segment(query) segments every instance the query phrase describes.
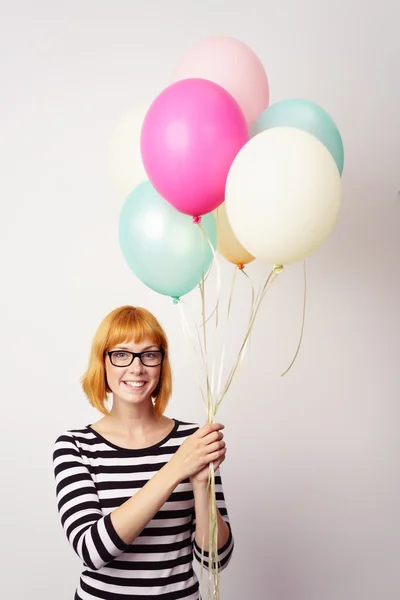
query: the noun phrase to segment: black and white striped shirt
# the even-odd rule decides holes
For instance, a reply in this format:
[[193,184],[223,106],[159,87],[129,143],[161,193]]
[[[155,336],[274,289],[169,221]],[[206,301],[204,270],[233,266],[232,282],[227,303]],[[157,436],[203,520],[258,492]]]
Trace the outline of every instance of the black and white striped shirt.
[[[168,462],[184,440],[198,429],[198,425],[176,421],[171,433],[159,443],[149,448],[133,450],[121,448],[109,442],[89,426],[68,431],[56,440],[53,454],[57,502],[62,526],[69,541],[84,564],[74,600],[149,600],[153,598],[160,600],[199,600],[199,583],[192,566],[193,556],[201,562],[201,550],[194,539],[195,519],[193,489],[188,479],[178,485],[167,501],[130,546],[122,541],[112,525],[110,513],[133,495],[162,467]],[[230,527],[219,469],[216,473],[217,505],[224,519]],[[219,553],[221,571],[226,567],[232,555],[234,542],[231,532],[229,540]],[[206,552],[203,567],[208,568]]]

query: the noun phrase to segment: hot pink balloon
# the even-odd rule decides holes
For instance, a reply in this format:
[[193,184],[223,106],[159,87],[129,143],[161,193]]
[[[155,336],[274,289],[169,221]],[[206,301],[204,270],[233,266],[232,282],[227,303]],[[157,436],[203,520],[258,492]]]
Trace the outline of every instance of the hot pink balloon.
[[180,212],[196,217],[211,212],[224,201],[225,185],[230,166],[239,151],[249,138],[248,129],[244,115],[234,98],[222,87],[210,81],[196,78],[179,81],[171,85],[161,92],[151,105],[144,119],[141,134],[141,152],[143,164],[148,177],[153,186],[163,197]]
[[259,57],[246,45],[237,39],[227,36],[212,36],[203,39],[192,47],[183,57],[174,72],[172,80],[176,81],[192,77],[198,77],[210,80],[220,85],[225,89],[236,99],[246,118],[248,125],[252,124],[257,118],[269,105],[269,85],[267,76]]

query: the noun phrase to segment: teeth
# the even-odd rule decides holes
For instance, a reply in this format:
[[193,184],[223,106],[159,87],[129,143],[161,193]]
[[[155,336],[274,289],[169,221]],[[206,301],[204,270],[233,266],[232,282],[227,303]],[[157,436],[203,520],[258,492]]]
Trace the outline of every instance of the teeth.
[[125,382],[128,386],[137,388],[142,387],[144,386],[144,382],[139,382],[125,381],[124,384]]

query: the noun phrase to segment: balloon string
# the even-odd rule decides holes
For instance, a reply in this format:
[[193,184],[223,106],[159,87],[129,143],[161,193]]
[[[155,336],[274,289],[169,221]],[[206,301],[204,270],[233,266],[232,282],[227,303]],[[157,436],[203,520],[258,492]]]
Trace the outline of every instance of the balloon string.
[[[194,350],[193,354],[199,359],[199,354],[206,387],[205,394],[201,385],[199,385],[206,408],[209,422],[214,422],[217,411],[242,363],[248,344],[251,331],[261,304],[270,286],[281,271],[282,267],[274,267],[264,284],[259,290],[255,298],[254,285],[248,275],[242,271],[251,283],[251,308],[246,333],[236,359],[223,388],[221,384],[225,356],[226,334],[222,339],[222,349],[219,355],[220,361],[217,385],[215,390],[215,353],[213,357],[211,381],[209,375],[209,370],[207,328],[206,308],[205,285],[204,272],[199,287],[201,302],[201,326],[203,330],[201,335],[195,319],[193,318],[200,350],[198,354],[195,349],[195,341],[190,335],[190,330],[182,306],[183,302],[179,300],[183,317],[183,323],[189,345]],[[212,593],[213,600],[219,600],[219,577],[218,550],[218,532],[217,507],[215,485],[215,475],[214,466],[210,464],[209,477],[209,494],[210,510],[208,560],[208,587],[209,599]],[[230,291],[227,315],[225,326],[227,327],[230,319],[237,269],[234,271]],[[220,301],[220,286],[217,293],[216,312]],[[217,318],[215,325],[217,333],[222,325]],[[202,564],[204,564],[204,539],[202,545]],[[218,276],[220,273],[217,265]]]
[[179,305],[181,320],[182,327],[184,334],[185,339],[189,352],[189,356],[191,360],[196,380],[204,403],[206,406],[206,400],[203,388],[200,379],[198,369],[198,365],[203,368],[203,376],[205,367],[203,358],[201,344],[200,349],[201,353],[200,360],[197,351],[197,346],[193,337],[191,334],[190,329],[186,315],[184,309],[184,303],[180,298],[178,304]]
[[254,308],[251,313],[246,333],[234,364],[229,375],[222,393],[216,404],[216,408],[218,408],[230,387],[238,368],[242,363],[248,344],[249,337],[255,321],[258,312],[262,302],[270,286],[275,280],[278,274],[282,272],[281,267],[274,267],[268,276],[264,285],[257,295],[257,297]]
[[[213,255],[213,262],[216,266],[217,280],[216,302],[214,309],[209,317],[206,317],[204,275],[200,285],[199,286],[201,296],[202,310],[202,322],[204,345],[205,353],[207,356],[207,344],[206,325],[214,313],[216,317],[215,327],[217,332],[219,323],[219,307],[221,299],[221,291],[222,285],[221,272],[218,258],[212,243],[209,237],[205,231],[200,220],[197,224],[209,246]],[[207,395],[209,399],[209,408],[208,413],[210,422],[213,422],[215,416],[214,411],[214,407],[212,406],[213,398],[215,368],[216,352],[214,352],[212,357],[211,380],[211,386],[207,375]]]
[[232,302],[233,292],[234,287],[237,273],[238,269],[235,267],[233,272],[233,276],[231,284],[229,299],[228,304],[227,317],[227,321],[228,321],[230,313],[231,307]]
[[[218,526],[215,481],[215,474],[214,465],[211,463],[209,471],[209,530],[208,567],[209,571],[208,586],[208,596],[214,600],[219,600],[219,583],[218,546]],[[205,362],[207,365],[207,323],[214,313],[216,317],[215,324],[215,330],[217,334],[219,326],[219,308],[221,297],[221,289],[222,287],[220,265],[214,248],[201,223],[201,222],[196,223],[200,229],[212,252],[217,274],[217,284],[216,301],[214,309],[207,319],[206,314],[205,289],[204,273],[199,287],[201,298],[204,353],[206,358]],[[211,386],[207,369],[206,378],[207,393],[206,391],[208,422],[213,423],[215,419],[216,407],[214,400],[215,386],[214,388],[215,376],[215,369],[216,353],[215,350],[212,357]],[[225,348],[223,345],[220,369],[218,380],[218,387],[220,386],[222,365],[225,352]],[[204,557],[204,543],[202,549],[202,562]]]
[[205,299],[204,280],[204,275],[202,281],[199,286],[201,301],[201,305],[203,336],[203,345],[204,357],[206,372],[206,389],[207,409],[208,419],[211,424],[213,421],[212,408],[212,404],[211,389],[210,380],[208,371],[208,367],[207,336],[207,330],[205,321],[206,307]]
[[[247,272],[244,271],[244,264],[242,269],[240,265],[239,264],[239,269],[247,279],[248,281],[251,285],[251,301],[249,319],[249,323],[251,319],[251,316],[253,313],[255,305],[255,285],[253,279],[249,276]],[[252,332],[253,330],[251,329],[248,339],[248,348],[250,348],[251,338]],[[238,371],[240,367],[239,365],[238,369]],[[248,352],[248,349],[245,351]]]
[[[219,600],[219,579],[218,556],[218,527],[214,464],[211,463],[209,469],[209,532],[208,555],[208,595],[210,600]],[[207,370],[206,376],[207,394],[206,392],[208,421],[213,424],[215,417],[215,407],[213,395],[213,385],[215,365],[215,355],[214,353],[212,367],[212,383],[211,388]],[[206,310],[204,280],[204,275],[201,284],[199,287],[201,296],[203,334],[204,352],[207,357],[207,339]],[[204,542],[203,540],[202,551],[202,563],[204,559]],[[217,308],[220,300],[220,295],[218,289],[217,300]],[[216,320],[216,329],[218,326],[218,317]]]
[[307,292],[307,281],[306,264],[306,260],[303,263],[304,287],[303,304],[302,321],[301,332],[297,348],[294,356],[289,366],[281,375],[281,377],[285,376],[290,370],[294,364],[299,354],[303,338],[305,323],[306,310]]
[[[216,268],[217,280],[217,289],[216,296],[217,294],[216,302],[215,306],[211,314],[207,319],[203,320],[203,325],[216,313],[216,321],[218,325],[218,312],[220,301],[221,291],[222,285],[221,272],[218,258],[213,245],[209,237],[205,231],[200,220],[200,222],[196,223],[196,224],[200,229],[210,248],[213,256],[213,264]],[[205,279],[202,283],[204,284]]]
[[216,499],[215,474],[214,464],[211,462],[209,475],[210,495],[209,526],[211,545],[213,549],[212,556],[209,557],[209,584],[212,579],[214,584],[212,592],[209,586],[209,598],[212,593],[213,600],[219,600],[219,584],[220,580],[219,573],[218,548],[218,526],[217,511],[218,509]]
[[[194,350],[194,354],[196,357],[202,368],[202,373],[203,377],[208,378],[207,349],[203,347],[202,337],[200,334],[200,327],[197,322],[192,310],[190,308],[180,297],[179,302],[181,309],[182,322],[184,326],[184,332],[185,334],[185,329],[188,334],[187,338],[190,342],[189,347]],[[200,359],[196,349],[196,344],[194,340],[192,335],[190,335],[190,330],[186,316],[182,306],[185,306],[187,311],[190,311],[191,318],[197,338],[197,346],[200,352]],[[199,286],[201,295],[204,295],[204,288],[201,283]],[[205,398],[204,393],[202,398]]]
[[253,313],[255,300],[255,296],[254,283],[247,273],[243,270],[241,270],[241,272],[248,280],[251,284],[251,289],[252,297],[251,302],[250,315]]
[[[208,567],[209,574],[208,581],[208,590],[209,598],[213,597],[213,600],[219,600],[219,580],[218,557],[218,528],[214,465],[210,464],[208,489],[210,506],[209,513],[209,534]],[[207,413],[209,422],[214,422],[215,414],[215,406],[213,402],[213,398],[209,383],[207,364],[207,338],[205,322],[205,306],[204,277],[199,286],[201,296],[202,314],[203,336],[201,336],[194,316],[193,321],[196,330],[200,352],[201,363],[205,375],[207,388],[206,394],[204,394],[201,385],[199,386],[201,390]],[[180,298],[179,303],[181,310],[182,322],[189,346],[193,350],[197,358],[196,348],[193,337],[191,336],[186,316],[183,309],[184,302]],[[204,536],[203,536],[201,552],[201,565],[203,566],[205,561],[204,546]],[[202,582],[202,574],[201,572],[200,586]],[[195,366],[195,372],[197,375],[197,370]]]
[[230,317],[236,278],[237,273],[238,269],[234,267],[233,275],[231,283],[229,296],[228,303],[227,316],[225,324],[225,331],[222,332],[222,347],[220,351],[220,360],[218,380],[216,392],[216,397],[218,397],[221,391],[222,383],[223,371],[225,360],[226,342]]
[[[216,511],[215,475],[213,465],[210,465],[209,480],[209,496],[210,500],[209,519],[209,554],[208,561],[209,565],[208,592],[210,598],[212,593],[214,600],[219,600],[219,581],[218,564],[217,571],[213,567],[218,551],[218,527]],[[204,281],[204,277],[199,287],[201,295],[203,328],[203,337],[201,337],[195,319],[193,319],[198,338],[200,350],[201,360],[206,380],[207,388],[207,392],[204,396],[202,385],[198,382],[203,399],[208,417],[209,422],[214,422],[214,412],[211,393],[208,376],[206,356],[207,350],[206,327],[204,326],[205,314]],[[180,299],[179,304],[181,312],[182,323],[188,345],[198,359],[196,348],[193,337],[190,334],[190,330],[183,307],[184,302]],[[203,567],[205,558],[204,549],[204,537],[203,535],[201,553],[201,564],[202,568],[201,572],[200,585],[202,584]],[[212,590],[212,579],[214,579],[214,593]],[[195,364],[194,369],[197,377],[198,372]]]

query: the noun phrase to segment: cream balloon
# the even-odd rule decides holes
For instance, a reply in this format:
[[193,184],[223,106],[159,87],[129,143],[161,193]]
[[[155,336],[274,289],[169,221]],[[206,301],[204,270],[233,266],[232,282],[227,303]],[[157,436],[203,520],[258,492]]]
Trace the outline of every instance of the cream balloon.
[[240,243],[233,232],[228,219],[224,202],[214,211],[217,225],[217,249],[224,258],[230,262],[240,267],[251,262],[255,259]]
[[340,211],[342,194],[340,174],[330,153],[318,139],[307,132],[291,127],[277,127],[258,134],[243,147],[234,159],[227,178],[225,200],[227,215],[233,231],[241,244],[256,257],[273,265],[287,265],[304,259],[317,250],[326,240],[334,229]]
[[141,105],[123,115],[117,123],[111,135],[110,148],[110,166],[111,176],[118,192],[125,197],[141,182],[148,179],[142,160],[140,146],[140,138],[142,125],[149,106]]

